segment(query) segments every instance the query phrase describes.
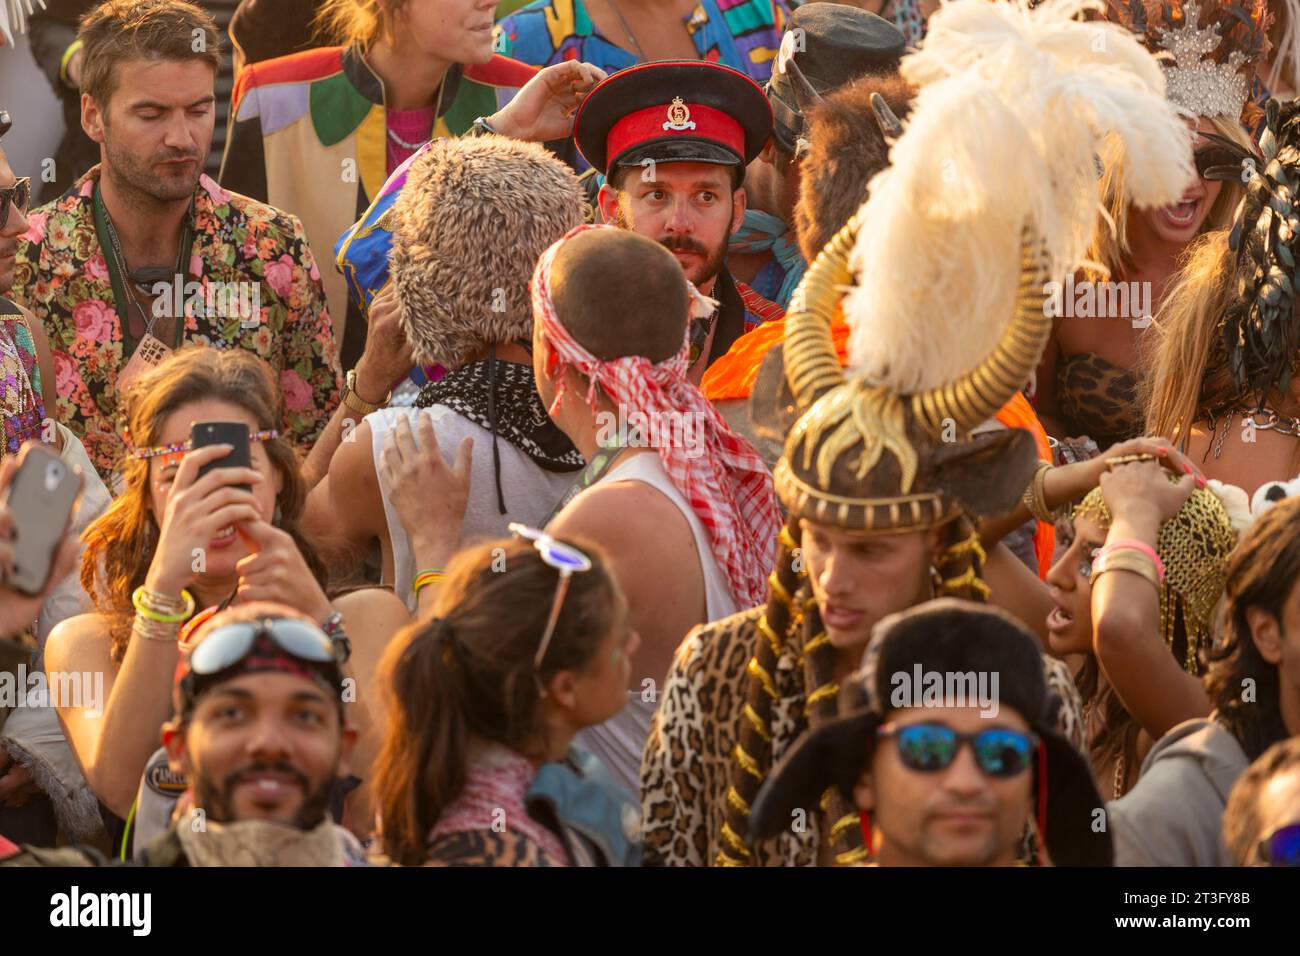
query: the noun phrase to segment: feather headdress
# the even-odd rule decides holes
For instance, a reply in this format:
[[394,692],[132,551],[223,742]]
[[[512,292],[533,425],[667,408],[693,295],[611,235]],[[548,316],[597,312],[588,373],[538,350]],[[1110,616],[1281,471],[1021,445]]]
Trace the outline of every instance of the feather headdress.
[[1165,98],[1165,75],[1155,58],[1126,30],[1108,22],[1075,20],[1080,11],[1101,9],[1098,0],[1050,0],[1031,10],[1026,0],[992,3],[982,0],[954,0],[932,16],[925,44],[902,60],[902,75],[920,89],[908,125],[891,150],[891,166],[873,179],[850,262],[858,281],[843,303],[851,328],[849,364],[869,382],[906,395],[954,381],[998,343],[1006,325],[989,317],[1011,316],[1017,299],[1021,232],[1030,223],[1044,251],[1050,276],[1060,278],[1078,266],[1093,234],[1098,213],[1095,156],[1100,140],[1113,133],[1122,142],[1129,199],[1140,206],[1160,206],[1177,201],[1194,175],[1189,129]]
[[[33,0],[0,0],[0,33],[11,48],[15,44],[14,33],[22,34],[26,32],[26,18],[34,14]],[[42,9],[46,8],[45,0],[35,0]]]

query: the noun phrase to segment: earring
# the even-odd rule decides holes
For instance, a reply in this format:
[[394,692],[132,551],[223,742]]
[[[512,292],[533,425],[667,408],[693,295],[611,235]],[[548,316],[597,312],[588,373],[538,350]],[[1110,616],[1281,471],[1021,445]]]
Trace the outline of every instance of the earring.
[[272,523],[275,527],[280,527],[282,520],[282,509],[279,501],[277,498],[273,512]]

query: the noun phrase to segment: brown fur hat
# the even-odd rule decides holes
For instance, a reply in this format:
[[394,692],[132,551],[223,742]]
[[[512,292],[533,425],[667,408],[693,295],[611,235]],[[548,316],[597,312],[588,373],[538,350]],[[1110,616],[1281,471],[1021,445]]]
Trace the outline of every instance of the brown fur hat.
[[582,198],[574,172],[540,145],[496,136],[436,140],[411,166],[395,207],[390,270],[402,310],[401,323],[418,363],[455,367],[489,344],[532,339],[532,312],[528,284],[540,253],[582,221]]
[[811,263],[825,245],[864,203],[868,181],[887,165],[889,147],[876,120],[871,103],[871,93],[879,93],[900,120],[906,119],[915,90],[895,73],[863,77],[825,96],[822,103],[807,113],[809,152],[800,165],[802,179],[795,214],[796,235],[804,260]]

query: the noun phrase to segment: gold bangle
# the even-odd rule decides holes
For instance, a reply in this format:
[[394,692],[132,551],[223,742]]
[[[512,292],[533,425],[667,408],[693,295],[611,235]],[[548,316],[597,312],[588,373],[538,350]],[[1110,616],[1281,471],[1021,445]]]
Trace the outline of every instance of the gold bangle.
[[1091,581],[1095,582],[1101,575],[1113,571],[1126,571],[1140,576],[1149,582],[1159,593],[1160,587],[1154,567],[1149,562],[1122,560],[1116,560],[1112,559],[1106,561],[1102,567],[1094,569]]
[[1045,474],[1053,467],[1050,462],[1040,461],[1032,478],[1022,497],[1024,503],[1031,516],[1041,523],[1051,524],[1055,523],[1055,518],[1046,506],[1045,495]]

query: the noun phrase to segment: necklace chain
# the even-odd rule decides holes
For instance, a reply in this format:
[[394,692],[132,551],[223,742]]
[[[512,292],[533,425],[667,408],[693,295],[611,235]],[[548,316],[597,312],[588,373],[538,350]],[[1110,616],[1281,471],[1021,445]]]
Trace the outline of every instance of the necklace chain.
[[151,316],[146,313],[138,298],[132,290],[134,281],[128,267],[120,240],[111,216],[105,205],[104,212],[104,218],[118,270],[124,284],[124,293],[130,302],[134,304],[144,323],[144,333],[140,338],[151,335],[159,317],[155,315]]
[[646,59],[641,47],[630,26],[621,11],[616,0],[608,0],[608,3],[626,34],[629,41],[633,47],[638,60],[640,62]]
[[[1266,406],[1254,412],[1236,411],[1230,412],[1225,416],[1223,432],[1214,439],[1214,456],[1216,460],[1220,457],[1223,445],[1231,428],[1233,418],[1237,415],[1241,415],[1243,423],[1248,421],[1255,431],[1273,431],[1289,437],[1300,437],[1300,420],[1282,416]],[[1212,435],[1218,434],[1218,422],[1211,418]],[[1263,422],[1258,421],[1259,416],[1266,416]]]
[[397,145],[409,151],[417,150],[426,142],[432,139],[433,133],[436,128],[440,112],[440,108],[446,83],[445,78],[439,86],[431,125],[428,136],[424,140],[414,143],[410,143],[403,139],[385,122],[386,131],[389,138]]

